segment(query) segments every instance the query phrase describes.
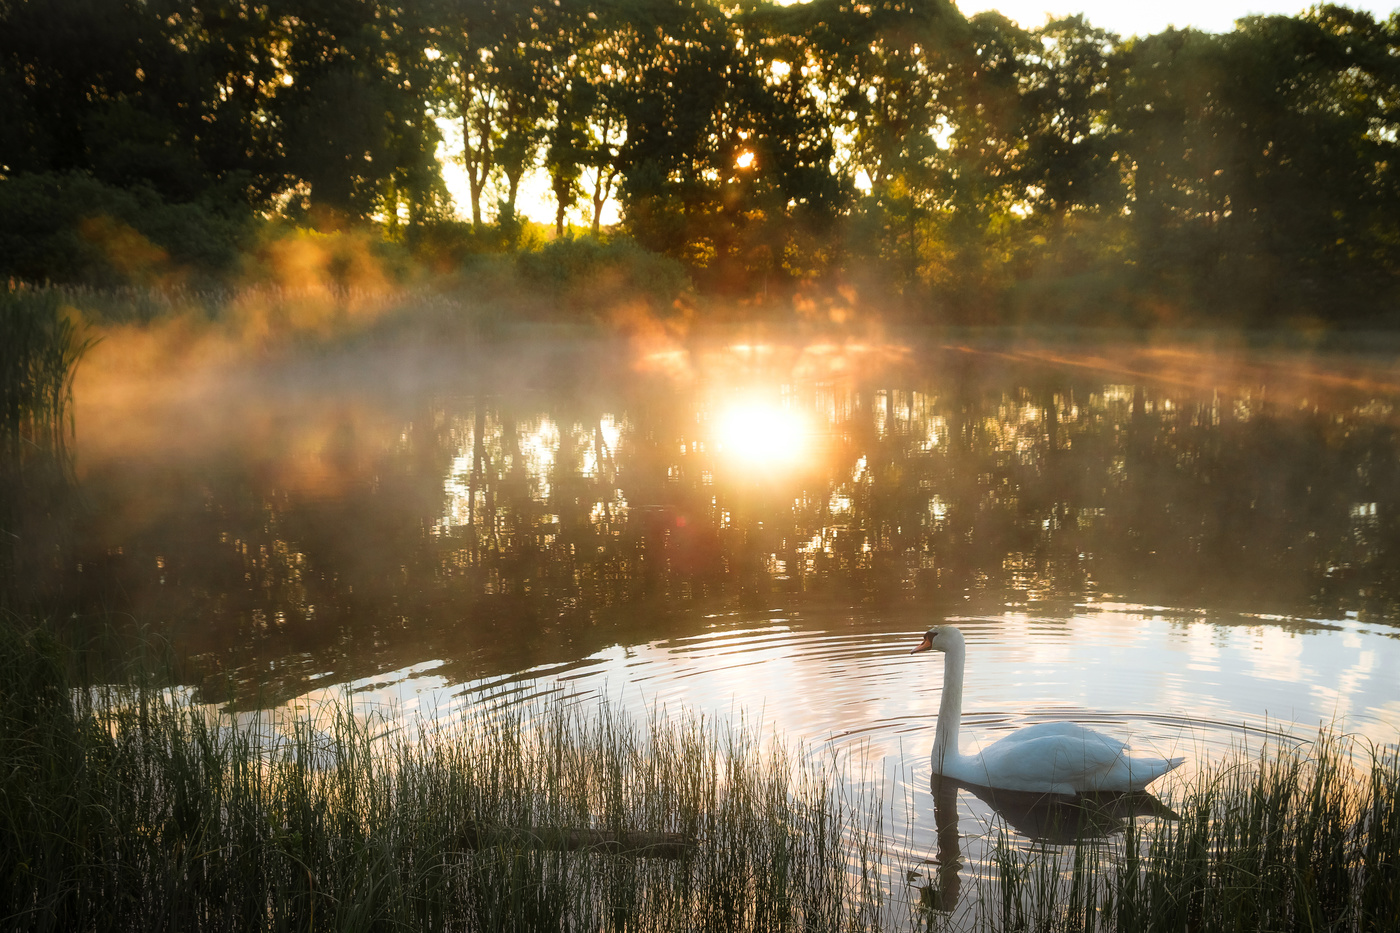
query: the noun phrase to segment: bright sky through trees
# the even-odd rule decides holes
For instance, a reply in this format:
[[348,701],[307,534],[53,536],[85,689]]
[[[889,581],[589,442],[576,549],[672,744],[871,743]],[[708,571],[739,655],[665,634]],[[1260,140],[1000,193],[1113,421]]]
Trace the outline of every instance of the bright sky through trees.
[[[996,10],[1028,30],[1044,25],[1050,19],[1082,12],[1091,24],[1122,36],[1157,34],[1171,26],[1213,32],[1229,32],[1237,19],[1252,15],[1297,15],[1312,5],[1303,0],[1177,0],[1161,3],[1136,0],[954,0],[961,13],[970,17],[983,10]],[[519,207],[522,214],[545,224],[553,219],[554,207],[548,179],[543,171],[532,171],[522,181]],[[468,198],[466,175],[460,166],[444,160],[444,179],[461,215],[465,215]],[[1370,12],[1379,22],[1387,19],[1396,8],[1390,0],[1351,0],[1336,5]],[[616,202],[607,203],[602,222],[611,225],[620,220]],[[571,223],[584,225],[586,220],[581,203],[567,213]],[[454,138],[454,127],[443,126],[454,152],[460,150],[460,141]],[[799,0],[776,0],[785,5]]]
[[[1230,32],[1236,19],[1251,15],[1296,15],[1312,5],[1302,0],[1174,0],[1160,3],[1125,0],[965,0],[956,4],[964,15],[971,16],[980,11],[995,9],[1027,29],[1044,25],[1047,16],[1059,17],[1082,12],[1093,25],[1125,36],[1155,34],[1171,26],[1214,32]],[[1338,5],[1371,12],[1378,20],[1385,20],[1396,6],[1388,0],[1353,0]]]

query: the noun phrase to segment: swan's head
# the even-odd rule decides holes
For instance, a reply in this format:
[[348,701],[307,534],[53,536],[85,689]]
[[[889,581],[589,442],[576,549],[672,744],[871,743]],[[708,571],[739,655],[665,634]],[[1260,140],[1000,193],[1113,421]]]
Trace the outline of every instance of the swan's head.
[[949,651],[955,647],[960,648],[966,644],[962,634],[955,626],[945,626],[933,627],[927,631],[919,645],[912,649],[910,653],[918,653],[930,650]]

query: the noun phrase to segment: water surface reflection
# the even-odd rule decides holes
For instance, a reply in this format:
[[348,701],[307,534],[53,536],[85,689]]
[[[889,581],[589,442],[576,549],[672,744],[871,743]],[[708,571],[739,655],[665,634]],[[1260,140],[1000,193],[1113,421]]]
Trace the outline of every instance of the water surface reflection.
[[462,680],[580,658],[606,646],[687,634],[695,612],[850,605],[870,614],[917,605],[927,617],[1015,609],[1051,618],[1110,601],[1169,607],[1187,621],[1221,609],[1261,618],[1346,618],[1391,625],[1400,615],[1400,464],[1390,369],[1357,370],[1357,359],[1259,360],[1228,354],[847,346],[697,348],[648,367],[625,345],[586,344],[425,357],[396,365],[350,360],[256,371],[187,399],[145,399],[138,417],[79,386],[78,465],[85,504],[70,551],[44,563],[44,586],[77,615],[125,613],[166,630],[212,689],[285,699],[328,672],[342,682],[439,657]]

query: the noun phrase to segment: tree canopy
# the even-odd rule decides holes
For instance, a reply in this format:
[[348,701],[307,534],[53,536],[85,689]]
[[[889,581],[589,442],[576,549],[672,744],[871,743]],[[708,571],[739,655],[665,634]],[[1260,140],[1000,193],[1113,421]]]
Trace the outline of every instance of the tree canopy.
[[[1256,324],[1302,314],[1341,321],[1392,306],[1400,274],[1400,15],[1380,23],[1368,14],[1325,4],[1295,16],[1248,17],[1224,35],[1184,30],[1123,39],[1074,16],[1026,31],[993,12],[965,18],[949,0],[819,0],[788,6],[750,0],[51,0],[0,0],[0,189],[0,236],[23,240],[36,215],[107,214],[119,188],[161,208],[190,204],[220,216],[273,214],[320,225],[370,222],[409,233],[451,220],[443,162],[465,174],[469,195],[459,209],[477,227],[516,220],[522,181],[535,172],[547,177],[559,235],[576,209],[597,235],[609,203],[621,210],[621,229],[643,247],[683,261],[701,289],[734,296],[855,283],[875,290],[915,317],[948,321],[1083,319],[1110,308],[1161,319],[1165,306]],[[42,269],[33,248],[2,271],[25,276]],[[30,195],[81,201],[39,211]]]

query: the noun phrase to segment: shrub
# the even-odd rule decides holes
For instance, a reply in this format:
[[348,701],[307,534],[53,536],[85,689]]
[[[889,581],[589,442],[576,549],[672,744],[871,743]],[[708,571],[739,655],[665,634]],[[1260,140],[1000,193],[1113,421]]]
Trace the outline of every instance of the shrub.
[[640,298],[657,308],[668,308],[691,285],[683,267],[676,260],[649,252],[627,238],[600,239],[589,237],[566,237],[550,241],[538,250],[520,253],[517,259],[518,274],[524,283],[544,288],[589,310],[597,310]]
[[207,202],[169,203],[150,187],[117,188],[83,173],[22,174],[0,181],[0,275],[38,282],[47,281],[100,285],[155,284],[177,275],[217,275],[232,267],[251,226],[251,215]]

